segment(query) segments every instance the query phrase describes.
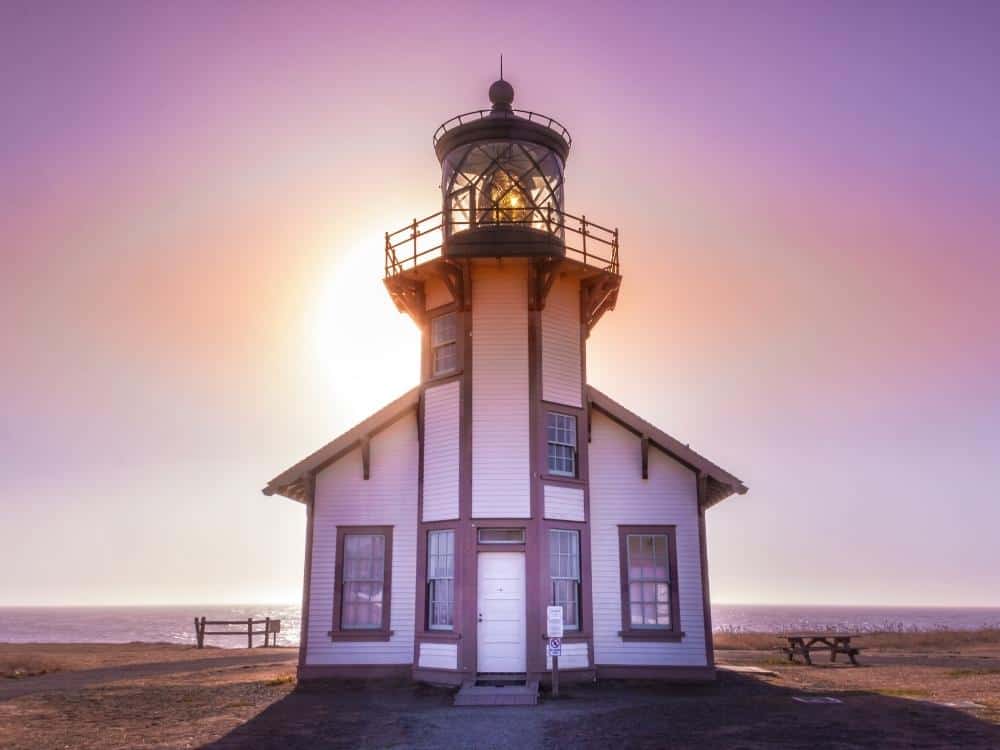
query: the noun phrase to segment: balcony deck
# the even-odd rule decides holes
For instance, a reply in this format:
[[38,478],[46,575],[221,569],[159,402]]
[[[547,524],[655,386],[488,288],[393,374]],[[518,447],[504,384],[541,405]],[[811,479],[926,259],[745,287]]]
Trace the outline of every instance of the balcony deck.
[[[540,256],[563,257],[580,262],[585,266],[619,276],[618,231],[566,212],[533,210],[524,220],[469,221],[467,212],[454,210],[450,215],[444,211],[426,217],[385,235],[385,275],[388,280],[440,257],[505,256]],[[473,250],[479,242],[484,246],[481,252]]]

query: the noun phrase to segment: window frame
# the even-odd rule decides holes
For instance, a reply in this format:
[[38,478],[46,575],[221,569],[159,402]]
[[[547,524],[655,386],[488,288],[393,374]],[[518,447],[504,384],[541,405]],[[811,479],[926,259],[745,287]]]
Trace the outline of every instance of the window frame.
[[[388,641],[394,632],[390,629],[392,597],[392,558],[393,526],[337,526],[336,555],[334,585],[332,627],[328,634],[332,640],[370,641]],[[385,549],[383,562],[382,618],[378,628],[344,628],[342,622],[345,566],[344,565],[345,539],[349,535],[382,535],[385,539]]]
[[[429,316],[428,325],[428,336],[429,356],[428,369],[430,378],[439,378],[449,376],[459,372],[461,355],[459,344],[460,333],[459,328],[460,323],[457,309],[449,309],[433,313]],[[453,338],[435,343],[434,330],[435,322],[451,315],[454,322],[453,329]],[[437,370],[437,363],[436,354],[438,350],[447,346],[454,346],[454,361],[451,367],[447,369]]]
[[[455,606],[456,594],[456,568],[457,536],[455,528],[431,528],[426,531],[426,563],[425,573],[426,583],[425,606],[425,631],[432,633],[447,633],[454,632],[455,628],[456,610]],[[451,554],[451,577],[431,576],[431,539],[433,534],[450,533],[452,537]],[[452,585],[451,608],[451,617],[452,623],[448,625],[434,625],[432,614],[435,601],[432,595],[434,588],[433,582],[439,580],[450,580]]]
[[[558,479],[579,479],[579,421],[577,415],[553,409],[546,409],[546,415],[544,427],[545,433],[545,461],[546,475]],[[549,420],[551,416],[563,417],[572,421],[574,442],[573,444],[550,440],[549,431]],[[553,469],[551,462],[552,458],[549,451],[552,444],[572,448],[573,471],[569,472]]]
[[[678,576],[677,572],[676,525],[632,525],[618,527],[621,595],[621,616],[622,628],[618,635],[624,640],[678,641],[685,635],[681,629]],[[666,537],[668,573],[668,587],[670,599],[670,627],[648,626],[634,626],[631,622],[630,591],[628,569],[628,538],[635,535],[653,535]]]
[[[581,598],[582,594],[582,536],[579,529],[551,527],[547,529],[549,568],[549,601],[551,606],[557,606],[555,592],[555,581],[573,581],[576,586],[575,592],[576,620],[575,625],[567,625],[564,620],[564,630],[575,634],[582,632],[583,606]],[[574,534],[576,538],[576,578],[552,575],[553,538],[554,534],[564,534]]]
[[[490,546],[490,547],[499,546],[525,546],[527,535],[525,527],[484,525],[476,526],[476,539],[477,545]],[[483,539],[482,531],[492,532],[499,531],[514,531],[519,532],[521,538],[506,540],[495,540]]]

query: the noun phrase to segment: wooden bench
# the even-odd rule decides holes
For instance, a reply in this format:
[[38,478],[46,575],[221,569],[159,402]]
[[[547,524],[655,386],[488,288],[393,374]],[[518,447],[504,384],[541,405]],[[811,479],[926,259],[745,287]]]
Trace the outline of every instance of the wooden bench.
[[778,636],[787,640],[788,645],[780,648],[788,657],[789,661],[794,661],[796,656],[802,656],[807,664],[812,665],[811,651],[815,650],[830,651],[830,662],[835,662],[838,654],[847,655],[853,665],[858,667],[857,655],[862,651],[861,647],[851,645],[851,640],[854,635],[847,633],[791,633]]
[[[246,635],[248,643],[247,648],[253,648],[253,635],[265,635],[264,647],[276,646],[277,635],[280,631],[281,620],[268,617],[262,620],[254,620],[250,617],[246,620],[232,621],[208,621],[204,616],[200,618],[194,618],[196,633],[196,642],[199,649],[204,648],[204,639],[206,635]],[[244,626],[246,629],[208,631],[205,626],[232,626],[234,625]],[[264,630],[254,630],[254,625],[264,625]]]

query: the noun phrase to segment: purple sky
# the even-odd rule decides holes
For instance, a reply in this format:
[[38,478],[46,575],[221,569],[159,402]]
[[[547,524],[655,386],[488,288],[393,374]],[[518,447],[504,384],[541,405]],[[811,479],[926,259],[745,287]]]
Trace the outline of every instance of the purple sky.
[[[752,490],[708,514],[712,594],[720,602],[1000,604],[1000,504],[994,482],[1000,459],[1000,8],[994,4],[763,3],[620,6],[449,3],[437,5],[5,3],[0,10],[0,239],[0,408],[0,569],[7,571],[0,604],[295,601],[301,588],[304,511],[298,504],[259,495],[266,480],[416,383],[417,332],[393,307],[381,286],[382,233],[439,209],[439,172],[429,137],[443,119],[484,105],[500,51],[519,106],[550,113],[570,127],[575,143],[567,168],[567,208],[622,231],[623,296],[590,339],[590,382],[744,479]],[[247,565],[262,550],[272,565]]]

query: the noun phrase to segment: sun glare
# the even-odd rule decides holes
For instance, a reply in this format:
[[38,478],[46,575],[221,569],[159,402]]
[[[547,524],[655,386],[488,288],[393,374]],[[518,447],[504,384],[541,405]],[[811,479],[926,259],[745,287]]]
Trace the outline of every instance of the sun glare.
[[331,401],[337,404],[339,412],[353,423],[417,384],[419,377],[419,333],[410,318],[398,312],[381,284],[383,265],[379,230],[369,228],[339,245],[343,249],[330,252],[331,261],[319,286],[319,294],[308,315],[306,331],[322,390],[329,390]]

